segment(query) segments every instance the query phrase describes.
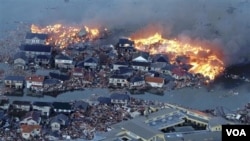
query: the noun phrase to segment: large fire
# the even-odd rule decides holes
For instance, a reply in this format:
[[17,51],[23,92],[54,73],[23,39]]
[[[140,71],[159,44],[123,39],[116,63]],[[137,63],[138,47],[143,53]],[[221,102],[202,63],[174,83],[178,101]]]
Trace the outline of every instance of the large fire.
[[135,47],[139,50],[147,51],[151,54],[153,54],[164,53],[168,55],[171,63],[174,63],[177,57],[182,56],[184,56],[188,58],[188,64],[192,66],[189,70],[190,73],[198,74],[202,74],[204,76],[209,78],[209,80],[214,80],[215,77],[223,72],[224,68],[224,64],[220,56],[214,53],[210,49],[197,45],[193,45],[189,43],[183,42],[176,40],[170,40],[162,38],[161,34],[157,33],[152,36],[146,38],[138,39],[133,39],[135,43]]
[[65,26],[61,24],[50,25],[45,27],[40,27],[36,25],[32,24],[31,27],[31,32],[34,33],[42,33],[47,34],[49,35],[49,39],[47,40],[47,44],[53,44],[61,48],[64,48],[68,46],[69,45],[81,42],[85,42],[86,40],[90,40],[94,39],[99,36],[99,31],[97,28],[93,28],[93,29],[86,26],[80,27],[81,26],[77,27]]

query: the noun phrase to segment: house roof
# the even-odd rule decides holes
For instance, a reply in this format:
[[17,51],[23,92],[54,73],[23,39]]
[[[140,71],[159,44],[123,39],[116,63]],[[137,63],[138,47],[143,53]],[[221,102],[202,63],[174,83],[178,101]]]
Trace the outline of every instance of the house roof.
[[212,117],[209,121],[209,125],[212,127],[220,125],[230,124],[231,122],[222,117],[216,116],[217,117]]
[[148,60],[149,58],[149,52],[145,52],[141,51],[140,52],[134,53],[132,58],[135,59],[139,57],[144,58],[142,59]]
[[127,77],[123,75],[120,75],[114,74],[110,76],[110,78],[121,79],[127,79]]
[[150,66],[150,63],[146,62],[140,62],[132,61],[131,65],[132,63],[132,66]]
[[75,68],[73,68],[72,72],[75,73],[82,73],[83,72],[83,68],[77,67]]
[[117,74],[121,75],[129,73],[133,73],[134,69],[129,67],[119,67],[119,70],[115,71],[117,72]]
[[31,104],[31,102],[29,101],[13,101],[12,104],[17,105],[25,105],[30,106]]
[[91,58],[86,58],[84,61],[84,62],[89,63],[98,63],[98,59],[97,59],[93,57],[89,57]]
[[78,67],[83,68],[84,66],[84,61],[80,61],[76,63],[76,67]]
[[125,123],[127,124],[123,124],[122,128],[123,128],[128,131],[132,132],[133,134],[138,135],[138,136],[147,140],[148,140],[153,137],[159,134],[160,134],[162,133],[158,131],[153,129],[146,125],[140,122],[141,121],[136,122],[132,121],[128,121],[128,122]]
[[33,105],[40,107],[44,107],[47,106],[51,107],[53,105],[49,102],[42,102],[37,101],[33,102]]
[[89,107],[89,103],[82,101],[76,101],[75,103],[74,101],[73,108],[78,109],[88,110],[86,109]]
[[60,60],[72,60],[72,58],[68,56],[63,54],[58,54],[60,55],[56,55],[55,58],[55,59]]
[[41,52],[45,52],[50,53],[52,51],[52,47],[48,45],[35,44],[31,45],[27,44],[22,45],[20,46],[20,50],[25,51]]
[[21,124],[21,132],[24,133],[30,133],[35,130],[37,129],[41,129],[41,126],[39,125],[27,125],[23,124],[22,126]]
[[130,82],[134,83],[135,82],[144,81],[144,78],[140,76],[134,76],[136,77],[132,77],[130,80]]
[[175,67],[177,68],[173,68],[172,71],[172,73],[179,76],[183,76],[187,74],[186,73],[182,68]]
[[39,82],[44,82],[45,76],[33,75],[35,76],[32,76],[26,77],[26,81]]
[[52,78],[57,79],[63,81],[69,80],[70,78],[70,76],[65,74],[62,74],[51,72],[50,71],[49,76]]
[[72,108],[71,104],[67,102],[53,102],[52,105],[54,109],[62,109],[71,110]]
[[145,76],[145,81],[148,82],[162,83],[164,83],[164,78],[158,77],[153,77],[147,76],[146,78]]
[[110,96],[111,99],[124,100],[129,100],[130,98],[131,97],[127,94],[123,94],[116,93],[112,94]]
[[5,80],[16,81],[24,81],[25,79],[25,77],[23,76],[13,76],[9,75],[11,76],[7,76],[3,79]]
[[34,58],[39,59],[46,59],[48,60],[52,57],[50,55],[38,55]]
[[50,79],[46,79],[44,80],[44,84],[50,85],[59,84],[61,82],[57,79],[52,79],[54,78]]
[[98,97],[98,99],[96,100],[98,100],[100,104],[110,104],[111,102],[111,98],[109,97]]
[[41,40],[45,40],[49,37],[48,36],[47,34],[35,33],[26,33],[26,37],[24,38],[29,39],[31,39],[36,37],[37,38]]
[[56,122],[62,124],[63,121],[67,122],[66,123],[66,125],[69,119],[69,117],[65,115],[60,113],[60,114],[57,115],[51,118],[50,123]]
[[169,61],[168,57],[166,55],[162,54],[157,54],[153,56],[153,61],[156,62],[163,62],[168,63]]
[[118,44],[121,44],[123,46],[127,44],[131,47],[135,46],[134,45],[134,41],[133,41],[128,38],[120,38]]
[[35,121],[38,122],[39,122],[41,114],[41,112],[39,111],[29,111],[31,112],[27,112],[23,118],[22,116],[22,119],[31,118]]
[[25,61],[27,61],[27,58],[24,52],[17,52],[14,56],[14,61],[16,59],[20,59],[20,58],[24,60]]
[[118,61],[112,64],[115,65],[121,65],[128,66],[129,65],[128,62],[124,62]]

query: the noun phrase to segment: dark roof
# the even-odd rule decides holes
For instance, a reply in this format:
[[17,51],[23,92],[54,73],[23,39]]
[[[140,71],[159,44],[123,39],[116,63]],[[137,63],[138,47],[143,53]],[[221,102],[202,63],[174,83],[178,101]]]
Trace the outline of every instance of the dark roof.
[[33,105],[40,107],[51,106],[53,105],[49,102],[40,102],[36,101],[38,102],[33,102]]
[[84,60],[86,61],[83,62],[92,63],[98,63],[98,60],[95,58],[91,57]]
[[82,109],[86,111],[89,106],[90,105],[86,102],[82,101],[77,101],[73,104],[73,108],[76,109]]
[[17,105],[31,105],[31,102],[27,101],[13,101],[12,104]]
[[118,44],[121,44],[122,46],[126,44],[129,44],[129,46],[134,46],[134,41],[131,40],[127,38],[120,38]]
[[118,68],[120,69],[115,72],[119,75],[125,75],[129,73],[133,73],[134,69],[129,67],[120,67]]
[[51,118],[50,123],[57,122],[61,124],[63,124],[65,121],[66,126],[67,125],[69,121],[69,117],[65,115],[60,113],[60,114],[57,115]]
[[123,75],[119,75],[113,74],[115,75],[111,75],[110,78],[123,79],[127,79],[127,77]]
[[57,79],[63,81],[69,80],[70,78],[70,76],[65,74],[62,74],[51,72],[50,71],[49,76],[52,78]]
[[23,118],[22,116],[23,119],[31,117],[31,118],[37,122],[39,122],[40,116],[41,116],[41,112],[39,111],[29,111],[31,112],[27,112]]
[[76,67],[80,67],[83,68],[84,66],[84,61],[79,61],[78,63],[77,61]]
[[123,94],[113,93],[115,94],[111,94],[110,97],[111,99],[124,100],[130,100],[130,96],[127,94]]
[[100,104],[110,104],[111,102],[111,98],[107,97],[98,97],[98,99],[96,100],[98,100]]
[[22,59],[26,61],[27,61],[27,57],[26,57],[24,52],[17,52],[14,56],[14,60],[17,59],[21,58]]
[[52,85],[55,84],[59,84],[61,82],[57,79],[45,79],[44,82],[44,84]]
[[129,65],[128,62],[123,62],[119,61],[112,64],[117,65],[125,65],[125,66]]
[[24,51],[28,51],[41,52],[49,52],[47,53],[51,52],[52,48],[51,46],[47,45],[36,44],[32,45],[24,44],[26,45],[21,45],[20,48],[20,50]]
[[133,61],[131,64],[133,65],[131,66],[150,66],[150,63],[146,62],[137,62]]
[[25,79],[25,77],[23,76],[6,76],[4,80],[18,81],[24,81]]
[[153,61],[156,62],[164,62],[168,63],[169,61],[169,60],[167,56],[163,54],[157,54],[153,56]]
[[52,105],[54,109],[62,109],[71,110],[72,107],[70,103],[66,102],[53,102]]
[[46,59],[48,60],[52,57],[50,55],[38,55],[34,58],[39,59]]
[[58,54],[60,55],[56,55],[55,59],[62,60],[72,60],[72,58],[68,56],[63,54]]
[[132,82],[144,81],[144,78],[139,76],[134,76],[136,77],[132,77],[130,80],[130,82],[131,82],[134,83]]
[[145,52],[141,51],[133,54],[133,58],[137,58],[137,57],[141,56],[146,59],[148,59],[150,54],[148,53],[150,52]]
[[31,39],[36,37],[37,38],[41,40],[44,40],[48,38],[48,35],[47,34],[35,33],[27,33],[25,38],[27,39]]

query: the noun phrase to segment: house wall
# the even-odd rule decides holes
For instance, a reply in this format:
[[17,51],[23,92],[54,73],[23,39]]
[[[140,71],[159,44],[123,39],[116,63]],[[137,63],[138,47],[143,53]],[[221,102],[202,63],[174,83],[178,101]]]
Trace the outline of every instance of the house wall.
[[221,125],[217,125],[217,126],[210,127],[210,130],[213,131],[222,131],[222,126]]
[[50,114],[51,107],[47,106],[42,107],[36,106],[33,105],[33,109],[36,110],[41,111],[41,115],[45,116],[49,116]]
[[14,60],[14,64],[21,64],[25,65],[26,64],[25,60],[21,59],[22,58],[18,58]]
[[31,39],[26,39],[25,42],[27,44],[41,44],[45,45],[46,43],[46,41],[45,40],[41,40],[37,38],[33,38]]
[[22,137],[25,139],[30,139],[31,136],[30,133],[22,133]]
[[52,122],[54,123],[51,123],[51,127],[52,131],[59,131],[60,129],[60,124],[56,122]]
[[24,111],[30,111],[30,105],[15,105],[13,106],[17,109],[20,109]]
[[139,82],[130,83],[130,86],[141,86],[145,84],[145,81],[137,81]]
[[113,78],[109,78],[109,84],[112,84],[116,86],[121,85],[123,88],[123,86],[127,86],[128,83],[126,79],[121,79]]
[[148,71],[149,67],[145,66],[132,66],[132,68],[143,71]]
[[85,68],[86,67],[95,68],[97,67],[97,64],[95,63],[84,63]]
[[148,84],[152,87],[156,87],[160,88],[163,87],[164,83],[160,83],[152,82],[145,82]]
[[113,66],[113,70],[119,70],[119,67],[127,67],[127,65],[120,65],[114,64]]

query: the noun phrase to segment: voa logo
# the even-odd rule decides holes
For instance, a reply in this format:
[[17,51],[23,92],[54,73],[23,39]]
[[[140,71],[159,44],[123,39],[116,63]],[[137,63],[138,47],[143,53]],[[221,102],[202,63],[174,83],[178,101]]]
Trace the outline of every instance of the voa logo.
[[246,136],[246,133],[244,129],[238,130],[240,129],[226,129],[226,132],[228,136]]

